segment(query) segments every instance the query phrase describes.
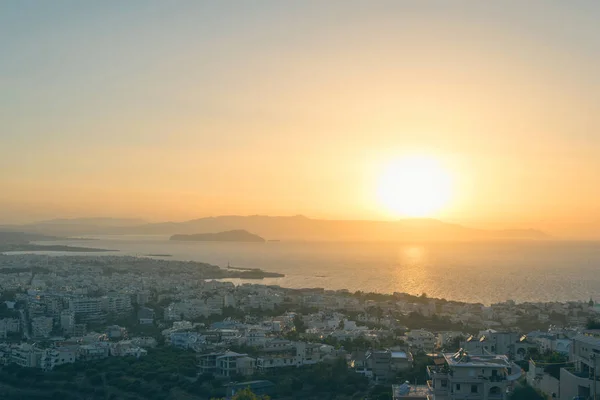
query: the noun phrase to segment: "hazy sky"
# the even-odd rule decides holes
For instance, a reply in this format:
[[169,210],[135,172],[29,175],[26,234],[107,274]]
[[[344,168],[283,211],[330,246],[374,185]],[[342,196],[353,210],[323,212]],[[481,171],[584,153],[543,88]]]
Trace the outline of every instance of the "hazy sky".
[[596,1],[280,1],[6,1],[0,2],[0,223],[60,217],[91,216],[133,216],[153,220],[182,219],[221,214],[300,214],[330,218],[390,218],[376,199],[376,182],[384,162],[414,152],[436,158],[453,177],[453,199],[435,217],[478,225],[547,227],[596,221],[583,229],[600,229],[600,2]]

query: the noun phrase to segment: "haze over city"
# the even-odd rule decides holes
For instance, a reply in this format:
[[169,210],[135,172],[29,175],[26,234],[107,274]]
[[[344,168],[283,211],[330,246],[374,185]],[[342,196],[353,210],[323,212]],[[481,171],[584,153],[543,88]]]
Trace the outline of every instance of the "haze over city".
[[11,1],[0,4],[0,223],[21,223],[63,217],[133,217],[151,221],[184,220],[214,215],[306,215],[314,218],[385,220],[412,217],[434,218],[480,228],[536,228],[564,238],[600,238],[600,186],[598,182],[600,143],[600,34],[597,22],[600,5],[594,1],[568,2],[509,1],[500,3],[357,1],[170,2],[144,1],[88,3]]
[[0,2],[0,400],[600,400],[600,10],[600,1],[333,0],[5,0]]

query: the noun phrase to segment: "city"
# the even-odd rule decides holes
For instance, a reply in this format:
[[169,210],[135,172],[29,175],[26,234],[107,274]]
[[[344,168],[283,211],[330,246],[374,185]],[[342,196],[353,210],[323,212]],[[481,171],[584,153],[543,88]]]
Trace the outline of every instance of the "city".
[[[299,374],[323,365],[344,370],[357,386],[348,388],[352,399],[360,392],[364,398],[391,399],[508,399],[515,387],[524,381],[549,396],[565,400],[594,395],[595,354],[600,351],[600,327],[594,325],[600,310],[592,300],[566,303],[529,303],[469,304],[398,293],[390,295],[318,289],[295,290],[257,284],[234,285],[230,282],[204,278],[213,267],[167,260],[114,256],[57,256],[25,255],[0,255],[2,309],[0,320],[1,391],[12,393],[11,374],[25,374],[13,368],[40,370],[42,376],[68,370],[75,378],[78,371],[68,369],[69,365],[97,371],[67,384],[60,396],[78,396],[87,389],[96,399],[130,393],[134,397],[147,390],[158,398],[179,390],[194,398],[226,397],[246,387],[275,398],[319,398],[333,388],[311,387],[311,383],[292,380]],[[134,365],[165,356],[164,351],[174,351],[189,362],[177,366],[175,374],[141,376],[126,384],[101,372],[100,363],[120,358]],[[164,393],[151,387],[163,378],[170,382]]]

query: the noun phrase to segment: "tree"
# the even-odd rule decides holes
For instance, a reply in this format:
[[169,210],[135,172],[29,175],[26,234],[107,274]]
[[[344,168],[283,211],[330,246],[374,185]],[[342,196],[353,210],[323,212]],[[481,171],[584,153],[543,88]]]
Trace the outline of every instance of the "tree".
[[515,389],[509,396],[509,400],[544,400],[547,398],[537,390],[532,387],[528,385],[518,385]]
[[597,320],[590,318],[589,318],[586,325],[586,328],[591,330],[592,329],[600,329],[600,322]]
[[237,392],[231,399],[232,400],[270,400],[270,396],[259,396],[253,393],[250,389],[251,388],[246,388]]
[[295,329],[298,333],[303,333],[306,331],[306,327],[303,321],[301,316],[298,314],[297,313],[294,317],[293,321]]

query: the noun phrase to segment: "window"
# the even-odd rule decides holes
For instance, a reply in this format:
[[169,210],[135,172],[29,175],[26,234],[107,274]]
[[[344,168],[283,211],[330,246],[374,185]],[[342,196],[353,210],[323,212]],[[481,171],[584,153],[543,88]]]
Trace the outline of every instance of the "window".
[[446,379],[442,379],[444,380],[441,380],[441,386],[444,388],[448,387],[447,386],[448,381]]
[[471,385],[471,393],[478,393],[478,386],[476,385]]
[[459,385],[461,384],[456,384],[456,390],[459,391],[460,391],[461,386]]

